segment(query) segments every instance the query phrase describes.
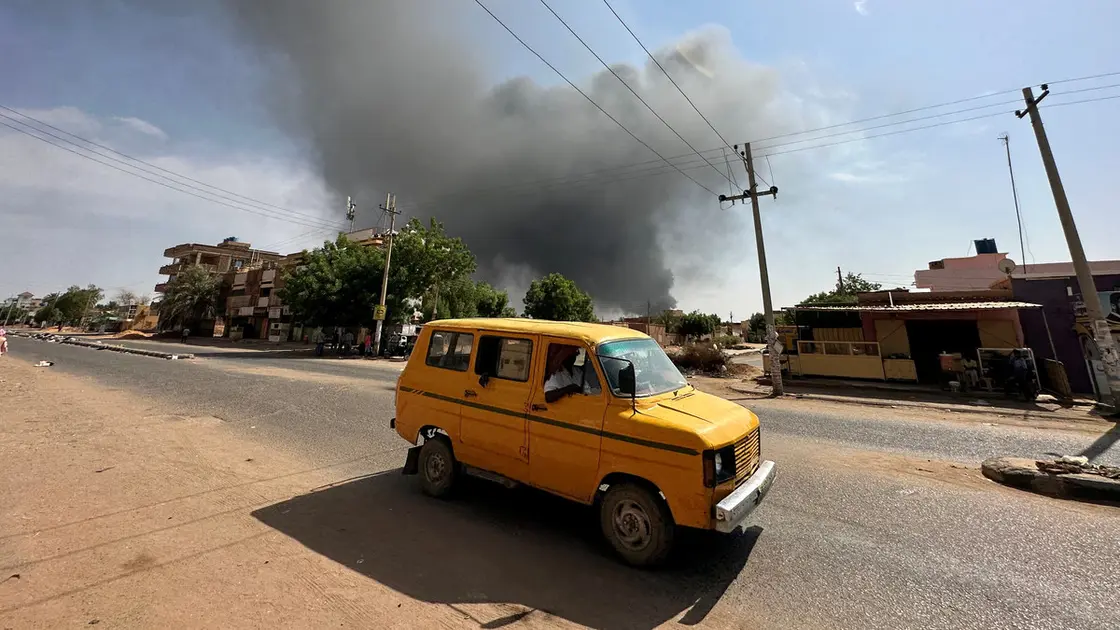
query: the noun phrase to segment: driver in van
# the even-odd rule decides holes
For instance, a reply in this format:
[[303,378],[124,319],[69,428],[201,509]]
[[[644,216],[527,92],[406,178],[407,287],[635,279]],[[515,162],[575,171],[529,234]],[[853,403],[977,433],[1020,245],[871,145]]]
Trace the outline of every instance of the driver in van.
[[552,403],[568,395],[583,393],[588,393],[584,375],[584,367],[574,365],[579,353],[579,348],[575,346],[553,344],[549,350],[549,374],[546,379],[544,389],[546,402]]

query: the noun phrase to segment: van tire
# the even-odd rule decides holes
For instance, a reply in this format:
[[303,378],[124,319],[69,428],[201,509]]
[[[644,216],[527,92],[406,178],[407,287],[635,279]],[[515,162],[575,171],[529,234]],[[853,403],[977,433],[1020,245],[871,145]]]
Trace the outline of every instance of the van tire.
[[446,498],[452,491],[455,484],[457,469],[457,465],[450,447],[444,439],[437,437],[425,441],[421,449],[419,457],[419,475],[421,483],[421,489],[425,494],[437,498]]
[[675,526],[668,508],[658,496],[642,485],[624,482],[612,485],[600,502],[600,522],[603,534],[623,560],[632,566],[647,567],[659,565],[667,558],[672,548],[675,530]]

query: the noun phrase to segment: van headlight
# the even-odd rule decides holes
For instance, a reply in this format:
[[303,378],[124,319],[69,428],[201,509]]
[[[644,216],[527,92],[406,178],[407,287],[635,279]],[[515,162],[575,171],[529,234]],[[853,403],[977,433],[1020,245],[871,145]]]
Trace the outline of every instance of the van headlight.
[[705,487],[714,487],[719,484],[734,478],[736,473],[734,445],[730,445],[721,449],[703,451],[703,474]]

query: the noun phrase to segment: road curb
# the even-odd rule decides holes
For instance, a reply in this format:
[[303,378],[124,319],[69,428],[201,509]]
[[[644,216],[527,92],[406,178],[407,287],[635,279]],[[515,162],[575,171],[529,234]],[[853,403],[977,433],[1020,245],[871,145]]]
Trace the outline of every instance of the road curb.
[[[783,398],[815,400],[845,404],[895,408],[933,409],[955,413],[976,413],[1003,416],[1016,416],[1036,419],[1085,421],[1084,417],[1076,415],[1003,408],[992,406],[955,405],[948,403],[927,403],[896,400],[887,400],[867,398],[855,398],[851,397],[809,393],[786,393]],[[746,394],[759,393],[751,390],[744,390],[731,386],[731,390]]]
[[984,461],[981,465],[982,474],[989,479],[1007,486],[1064,499],[1120,504],[1120,481],[1097,475],[1080,473],[1066,474],[1056,474],[1039,471],[1035,460],[1031,459],[1008,457],[995,457]]
[[[170,360],[194,359],[194,354],[178,354],[131,348],[123,346],[85,341],[71,338],[69,339],[57,339],[56,343],[79,346],[99,350],[103,350]],[[41,341],[29,335],[23,334],[19,334],[19,336],[38,341]]]

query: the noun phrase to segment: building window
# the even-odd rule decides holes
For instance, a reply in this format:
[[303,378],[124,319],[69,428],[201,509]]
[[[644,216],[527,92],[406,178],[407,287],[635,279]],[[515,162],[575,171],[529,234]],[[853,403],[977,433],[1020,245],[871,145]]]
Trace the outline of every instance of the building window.
[[269,297],[272,291],[272,288],[263,288],[261,289],[260,290],[260,296],[263,297]]

